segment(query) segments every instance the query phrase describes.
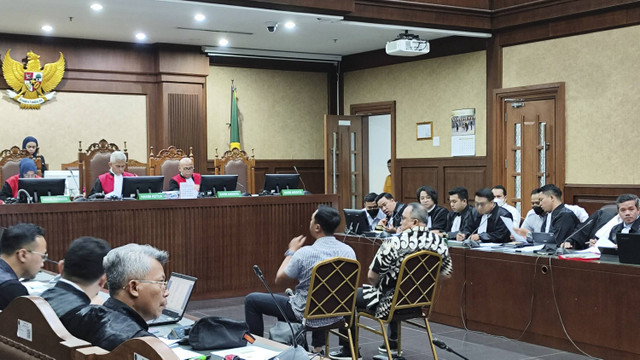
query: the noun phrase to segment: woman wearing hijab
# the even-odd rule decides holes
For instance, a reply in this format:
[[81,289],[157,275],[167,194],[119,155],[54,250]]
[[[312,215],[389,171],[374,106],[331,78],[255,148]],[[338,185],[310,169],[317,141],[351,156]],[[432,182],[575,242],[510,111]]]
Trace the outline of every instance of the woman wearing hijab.
[[19,168],[19,174],[9,177],[5,182],[0,192],[0,200],[4,200],[8,198],[17,198],[19,178],[40,178],[37,175],[37,168],[33,159],[29,158],[24,158],[20,161]]
[[39,157],[41,161],[41,172],[43,175],[47,168],[46,166],[45,159],[42,155],[38,155],[38,142],[36,138],[32,136],[28,136],[23,139],[22,145],[22,149],[27,151],[34,160]]

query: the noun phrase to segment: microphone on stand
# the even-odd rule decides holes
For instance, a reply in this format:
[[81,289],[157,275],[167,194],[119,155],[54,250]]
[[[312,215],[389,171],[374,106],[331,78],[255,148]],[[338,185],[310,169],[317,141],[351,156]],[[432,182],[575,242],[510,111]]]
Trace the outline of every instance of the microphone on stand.
[[299,176],[299,178],[302,183],[305,194],[309,194],[311,193],[307,191],[306,186],[302,178],[302,176],[298,171],[297,167],[294,165],[293,167],[295,171]]
[[267,284],[264,278],[262,271],[258,265],[253,265],[253,269],[255,273],[259,278],[273,299],[276,306],[277,306],[278,310],[289,326],[293,337],[292,347],[288,348],[277,355],[267,360],[309,360],[308,353],[302,347],[297,344],[297,340],[298,336],[304,333],[304,327],[300,333],[296,334],[291,323],[280,306],[270,288]]

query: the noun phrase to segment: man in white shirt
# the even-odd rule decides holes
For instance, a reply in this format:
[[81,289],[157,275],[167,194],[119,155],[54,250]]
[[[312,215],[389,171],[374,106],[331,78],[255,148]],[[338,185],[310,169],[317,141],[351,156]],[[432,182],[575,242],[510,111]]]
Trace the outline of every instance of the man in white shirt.
[[374,231],[379,221],[387,217],[382,210],[378,206],[375,200],[378,194],[371,192],[364,197],[364,209],[366,212],[370,231]]
[[507,194],[506,189],[501,185],[495,185],[491,190],[494,196],[494,202],[503,208],[511,213],[513,220],[513,225],[514,229],[519,227],[521,218],[520,211],[514,207],[508,204],[506,196]]

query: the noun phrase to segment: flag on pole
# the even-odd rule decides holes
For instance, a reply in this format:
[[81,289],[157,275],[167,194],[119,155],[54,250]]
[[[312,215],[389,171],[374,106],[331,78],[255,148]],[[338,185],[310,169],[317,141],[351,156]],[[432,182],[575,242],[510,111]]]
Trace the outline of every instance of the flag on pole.
[[236,89],[232,80],[231,91],[231,108],[230,131],[230,150],[233,150],[235,148],[241,149],[240,141],[239,128],[238,118],[237,97]]

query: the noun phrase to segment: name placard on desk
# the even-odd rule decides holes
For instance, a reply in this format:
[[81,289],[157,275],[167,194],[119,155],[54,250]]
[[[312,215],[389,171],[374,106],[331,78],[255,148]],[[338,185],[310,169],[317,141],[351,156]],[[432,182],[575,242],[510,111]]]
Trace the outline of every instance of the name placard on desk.
[[216,192],[216,197],[221,198],[227,198],[240,197],[242,196],[242,192],[238,190],[234,191],[220,191]]
[[161,193],[140,193],[138,196],[138,200],[163,200],[166,198],[164,193],[160,192]]
[[40,202],[43,203],[66,203],[70,202],[70,200],[69,196],[61,195],[58,195],[54,196],[41,196],[40,198]]
[[284,196],[297,196],[304,195],[304,190],[302,189],[282,189],[281,191],[281,195]]

